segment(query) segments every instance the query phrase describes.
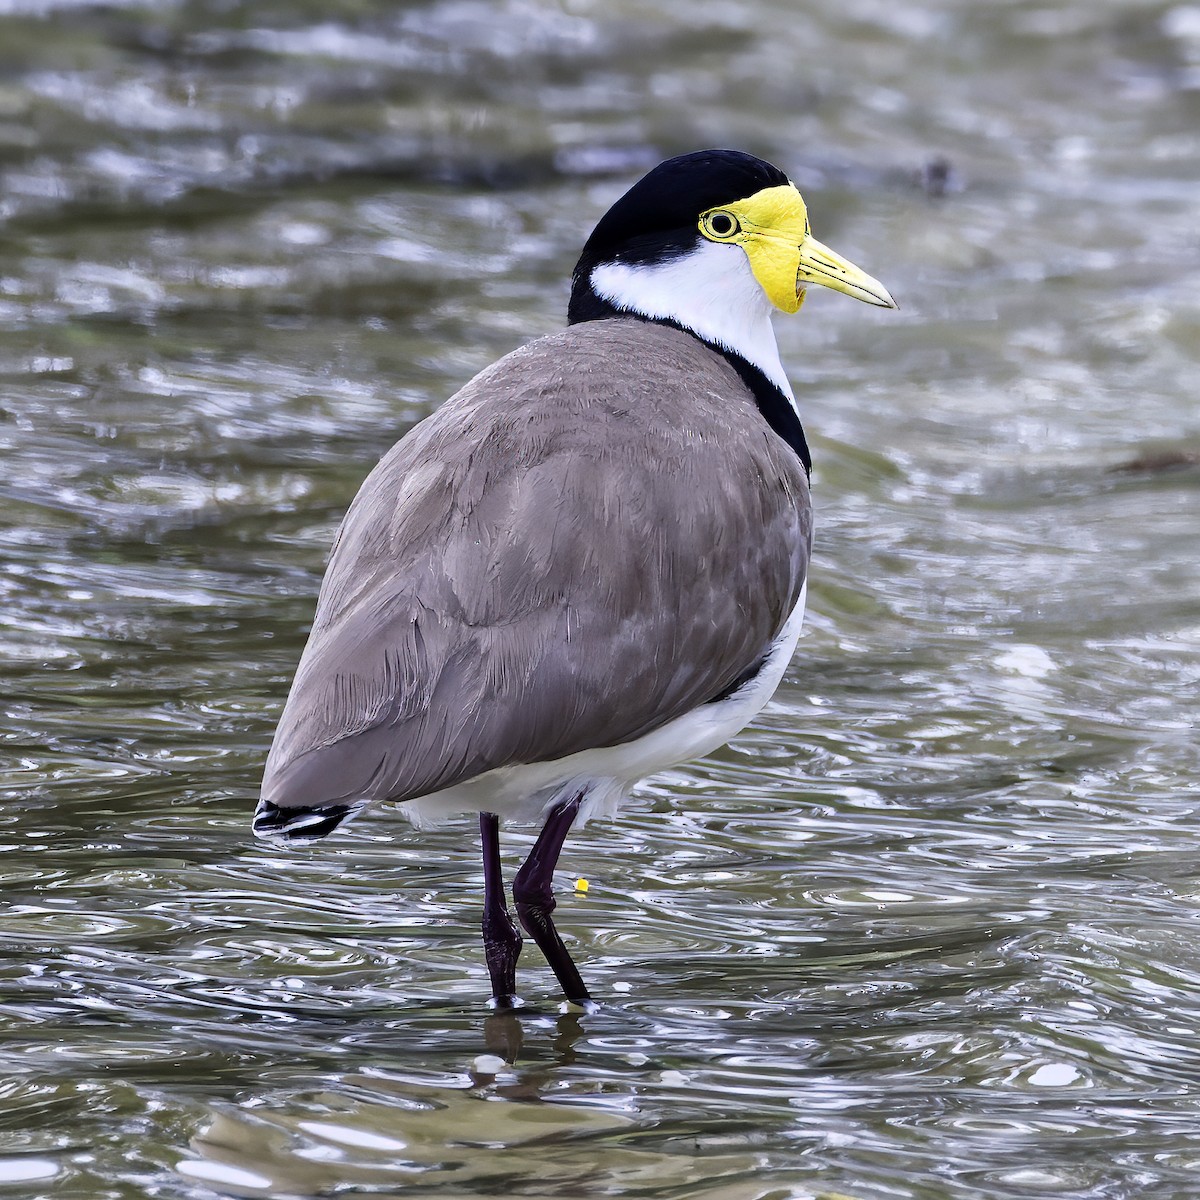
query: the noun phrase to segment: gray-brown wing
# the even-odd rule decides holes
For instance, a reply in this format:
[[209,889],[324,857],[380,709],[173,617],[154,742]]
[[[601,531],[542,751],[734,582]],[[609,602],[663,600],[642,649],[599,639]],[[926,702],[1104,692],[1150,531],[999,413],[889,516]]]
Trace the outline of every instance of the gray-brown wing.
[[282,807],[426,795],[496,767],[547,760],[635,739],[725,690],[762,657],[796,602],[806,569],[810,539],[807,484],[795,455],[762,422],[734,371],[688,335],[623,321],[569,330],[502,359],[396,445],[367,480],[343,523],[323,586],[315,622],[272,748],[263,797]]

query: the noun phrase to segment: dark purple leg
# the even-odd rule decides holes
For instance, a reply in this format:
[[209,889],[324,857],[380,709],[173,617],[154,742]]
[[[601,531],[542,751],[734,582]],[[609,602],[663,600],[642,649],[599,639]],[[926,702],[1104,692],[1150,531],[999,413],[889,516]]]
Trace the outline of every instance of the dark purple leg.
[[583,797],[581,793],[553,808],[529,855],[514,878],[513,895],[519,920],[544,954],[569,1001],[583,1003],[590,1000],[589,994],[550,916],[556,905],[552,890],[553,873],[564,842],[576,816]]
[[523,941],[508,911],[501,867],[499,844],[499,818],[493,813],[480,813],[480,826],[483,854],[484,876],[484,910],[482,928],[485,956],[491,981],[494,1002],[498,1008],[512,1008],[515,1004],[515,969]]

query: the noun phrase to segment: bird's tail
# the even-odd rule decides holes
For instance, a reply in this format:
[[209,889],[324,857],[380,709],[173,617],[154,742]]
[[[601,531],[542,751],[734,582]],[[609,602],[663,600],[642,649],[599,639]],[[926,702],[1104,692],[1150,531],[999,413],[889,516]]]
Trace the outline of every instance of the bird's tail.
[[254,816],[252,829],[256,835],[265,839],[290,843],[306,843],[322,838],[356,815],[365,805],[365,801],[356,803],[333,803],[321,806],[280,806],[266,799],[260,799]]

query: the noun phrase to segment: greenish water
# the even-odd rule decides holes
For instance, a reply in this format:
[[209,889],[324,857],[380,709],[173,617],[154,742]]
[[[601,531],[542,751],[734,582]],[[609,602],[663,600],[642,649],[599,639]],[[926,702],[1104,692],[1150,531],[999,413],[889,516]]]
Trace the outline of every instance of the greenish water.
[[[71,1198],[615,1196],[667,1200],[970,1200],[1188,1198],[1200,1195],[1200,778],[1195,721],[1200,664],[1200,298],[1200,8],[1172,3],[781,0],[660,5],[624,0],[89,5],[17,0],[0,5],[0,949],[0,1196]],[[726,751],[646,784],[625,814],[568,841],[559,921],[604,1009],[560,1015],[550,972],[526,949],[522,1017],[491,1017],[476,924],[481,874],[470,823],[420,836],[378,812],[318,849],[270,852],[248,836],[255,789],[339,515],[376,457],[479,367],[562,321],[570,266],[592,222],[633,177],[663,156],[708,144],[735,144],[780,162],[806,192],[815,232],[892,288],[899,315],[818,294],[778,332],[815,451],[819,527],[807,634],[774,705]],[[511,867],[528,836],[508,837]]]

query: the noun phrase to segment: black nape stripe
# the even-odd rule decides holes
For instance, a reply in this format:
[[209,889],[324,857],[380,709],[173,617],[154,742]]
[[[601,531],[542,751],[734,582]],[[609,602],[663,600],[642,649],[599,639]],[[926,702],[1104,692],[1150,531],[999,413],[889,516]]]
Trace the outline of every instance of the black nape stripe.
[[806,475],[811,476],[812,464],[811,454],[802,424],[791,401],[763,372],[738,354],[718,346],[713,346],[733,367],[751,391],[764,418],[775,433],[783,439],[796,453],[805,469]]
[[590,286],[573,294],[568,315],[568,324],[575,324],[598,319],[631,318],[675,328],[692,335],[726,359],[749,389],[769,426],[798,455],[807,475],[811,476],[812,460],[804,429],[791,401],[762,371],[736,352],[706,340],[681,323],[670,318],[652,318],[636,312],[619,309],[609,301],[601,297]]

